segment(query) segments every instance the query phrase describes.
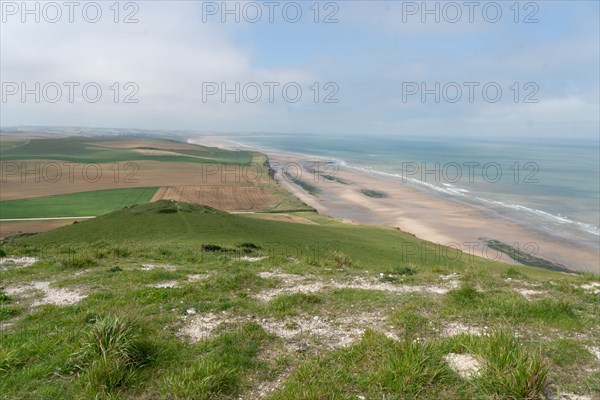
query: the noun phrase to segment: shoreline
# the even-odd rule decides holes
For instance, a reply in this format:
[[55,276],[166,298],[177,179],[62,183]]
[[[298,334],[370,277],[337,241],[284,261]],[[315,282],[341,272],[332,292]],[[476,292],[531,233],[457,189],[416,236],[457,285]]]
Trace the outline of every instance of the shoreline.
[[[284,179],[279,169],[276,174],[276,179],[281,186],[321,213],[350,222],[394,227],[428,241],[461,249],[463,252],[514,264],[518,263],[504,253],[492,250],[486,246],[487,240],[496,240],[512,246],[523,252],[564,266],[576,272],[588,272],[600,274],[600,253],[567,240],[561,240],[522,226],[507,219],[492,216],[480,208],[449,198],[442,198],[384,176],[378,176],[349,167],[340,166],[335,175],[336,181],[324,179],[304,168],[296,176],[315,191],[312,195],[289,179]],[[217,136],[188,139],[188,142],[234,150],[251,150],[266,154],[273,165],[289,165],[293,163],[304,167],[309,162],[327,160],[319,157],[258,148],[242,144]],[[377,198],[366,195],[361,190],[383,192],[385,197]],[[298,169],[295,165],[290,170],[293,174]]]

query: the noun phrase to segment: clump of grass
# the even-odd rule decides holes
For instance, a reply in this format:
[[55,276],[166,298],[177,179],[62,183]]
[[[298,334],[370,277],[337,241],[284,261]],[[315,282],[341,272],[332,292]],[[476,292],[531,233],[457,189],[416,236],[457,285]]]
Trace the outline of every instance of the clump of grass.
[[332,254],[332,258],[335,265],[339,268],[351,267],[353,264],[351,260],[348,256],[343,253],[337,251]]
[[124,247],[115,247],[111,249],[111,255],[115,258],[123,258],[127,257],[131,255],[131,251],[128,249]]
[[261,249],[261,246],[257,245],[253,243],[248,242],[244,242],[237,245],[240,248],[246,249],[257,250]]
[[7,255],[6,251],[2,248],[0,248],[0,257],[5,257]]
[[579,276],[581,283],[600,282],[600,276],[597,275],[592,273],[587,272],[579,275]]
[[0,321],[7,319],[16,315],[19,313],[19,309],[9,304],[12,300],[10,296],[1,291],[0,292]]
[[399,278],[396,276],[384,274],[383,276],[380,276],[379,281],[384,282],[391,283],[395,283],[399,282]]
[[8,295],[1,291],[0,292],[0,304],[9,302],[12,299]]
[[464,306],[471,305],[478,302],[482,295],[472,284],[468,283],[464,283],[460,288],[450,290],[447,294],[447,296],[451,301],[460,306]]
[[161,214],[174,214],[179,212],[180,211],[178,205],[179,204],[175,204],[176,203],[172,201],[172,202],[160,204],[160,205],[155,211],[156,213]]
[[285,328],[291,330],[296,330],[300,328],[300,326],[297,322],[293,321],[292,321],[285,323]]
[[416,270],[412,268],[404,266],[397,266],[397,267],[393,269],[389,274],[393,274],[405,276],[411,276],[416,274]]
[[237,245],[236,244],[237,249],[236,250],[240,255],[243,254],[251,254],[261,249],[262,248],[258,245],[253,243],[248,242],[244,242]]
[[83,375],[86,386],[91,393],[108,395],[125,386],[135,381],[136,376],[139,370],[152,360],[152,351],[148,343],[142,341],[137,329],[130,323],[117,316],[108,316],[96,320],[88,332],[80,351],[75,354],[75,368]]
[[417,336],[426,334],[428,329],[429,324],[429,320],[425,317],[415,312],[411,311],[404,310],[400,310],[393,313],[391,317],[391,321],[396,325],[400,327],[404,331],[404,335],[408,338],[411,339]]
[[100,260],[108,258],[109,254],[108,250],[104,249],[97,249],[94,254],[95,258]]
[[0,347],[0,373],[7,373],[15,368],[20,366],[24,364],[24,361],[20,355],[19,350],[13,349],[11,350],[6,348]]
[[61,261],[62,267],[66,269],[85,269],[94,267],[97,265],[97,261],[93,258],[85,256],[77,256],[75,257],[70,257]]
[[472,384],[476,387],[477,391],[493,398],[520,399],[541,399],[545,390],[549,371],[548,364],[543,360],[540,350],[530,350],[519,344],[516,337],[510,332],[506,330],[492,331],[489,337],[480,338],[475,346],[470,351],[480,355],[486,360],[485,365],[480,374],[472,380]]
[[208,252],[227,252],[230,250],[228,249],[218,245],[210,244],[202,244],[202,250]]
[[527,279],[527,276],[523,273],[511,266],[502,274],[503,279],[504,278],[519,279]]
[[157,253],[162,256],[170,256],[173,254],[173,250],[170,249],[165,247],[158,247],[160,248],[156,249]]
[[11,318],[19,313],[19,310],[15,307],[10,305],[0,304],[0,321]]
[[237,382],[237,376],[236,369],[229,367],[219,360],[214,356],[208,356],[200,359],[196,364],[184,368],[178,373],[168,375],[164,380],[163,385],[168,393],[174,398],[183,399],[206,399],[215,398],[223,394],[231,392],[236,386]]

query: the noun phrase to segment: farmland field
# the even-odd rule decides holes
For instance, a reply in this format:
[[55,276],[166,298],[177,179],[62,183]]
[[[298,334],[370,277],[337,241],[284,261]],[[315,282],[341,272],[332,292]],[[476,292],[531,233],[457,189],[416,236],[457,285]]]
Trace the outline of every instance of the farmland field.
[[[144,144],[140,142],[138,147],[132,146],[130,141],[126,140],[81,138],[62,138],[60,139],[33,139],[26,145],[4,151],[2,155],[2,161],[23,160],[58,160],[76,163],[103,163],[129,161],[149,161],[203,163],[207,162],[229,164],[250,164],[252,160],[252,154],[248,152],[235,152],[214,148],[185,144],[184,150],[181,143],[164,140],[149,140]],[[147,150],[159,150],[150,154]]]
[[264,189],[260,187],[234,187],[202,186],[180,186],[176,187],[164,187],[159,189],[151,200],[154,201],[164,199],[180,201],[195,204],[203,204],[226,211],[251,210],[257,210],[271,208],[277,204],[277,198],[266,193]]
[[[2,136],[3,145],[7,145],[0,157],[2,188],[0,192],[0,218],[5,219],[97,216],[129,205],[167,199],[207,205],[226,211],[281,212],[312,209],[280,187],[269,175],[267,159],[263,154],[245,151],[238,152],[152,137],[85,137],[81,136],[54,138],[20,135]],[[2,237],[29,232],[42,232],[67,224],[67,221],[3,221]]]
[[28,160],[24,161],[2,163],[2,191],[0,195],[0,200],[9,200],[96,190],[115,189],[134,187],[145,187],[211,185],[233,186],[250,184],[231,177],[225,179],[221,173],[222,169],[221,164],[211,164],[145,161],[137,161],[97,164],[74,164],[55,161]]
[[252,186],[248,187],[238,186],[179,186],[175,187],[161,187],[155,194],[151,201],[166,200],[172,200],[196,204],[206,205],[224,211],[272,211],[307,210],[309,209],[299,202],[291,201],[285,201],[281,195],[263,186]]
[[81,218],[74,218],[72,219],[61,219],[39,220],[36,219],[32,220],[4,221],[0,222],[0,239],[23,234],[26,233],[35,233],[44,232],[64,226],[72,224],[76,221],[84,220]]
[[22,140],[8,140],[0,139],[0,149],[5,150],[6,148],[6,150],[11,147],[17,146],[22,144],[26,142]]
[[50,218],[67,217],[96,216],[128,206],[149,202],[158,188],[133,188],[95,191],[42,197],[7,201],[0,202],[0,219],[29,218]]
[[[261,159],[257,157],[252,167],[260,169],[261,178],[244,180],[240,168],[233,174],[227,174],[222,164],[169,163],[150,161],[129,162],[109,164],[94,164],[92,169],[89,164],[74,164],[66,165],[59,162],[25,161],[16,163],[8,174],[5,162],[1,165],[4,170],[0,201],[4,201],[101,190],[130,188],[163,187],[160,192],[165,193],[171,191],[165,188],[180,187],[192,187],[204,194],[203,197],[194,197],[187,200],[196,203],[200,202],[203,198],[211,199],[225,194],[224,190],[234,191],[240,189],[248,197],[251,192],[254,200],[230,200],[237,203],[225,206],[224,210],[231,210],[235,206],[237,211],[283,210],[310,209],[270,179]],[[30,171],[41,171],[42,178],[37,181]],[[61,171],[61,176],[56,180],[56,171]],[[221,205],[210,203],[220,209]],[[49,172],[44,176],[44,167]],[[167,196],[158,198],[172,198]]]

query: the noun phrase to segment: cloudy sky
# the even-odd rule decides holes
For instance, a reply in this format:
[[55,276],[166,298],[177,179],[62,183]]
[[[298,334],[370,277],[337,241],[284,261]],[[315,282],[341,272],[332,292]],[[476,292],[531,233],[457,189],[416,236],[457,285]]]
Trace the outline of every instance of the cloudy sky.
[[235,132],[261,131],[336,134],[411,134],[493,136],[537,136],[598,137],[599,127],[599,1],[475,2],[338,1],[334,2],[241,2],[159,1],[111,2],[77,2],[72,8],[60,2],[26,2],[2,1],[1,48],[2,126],[29,125],[85,126]]

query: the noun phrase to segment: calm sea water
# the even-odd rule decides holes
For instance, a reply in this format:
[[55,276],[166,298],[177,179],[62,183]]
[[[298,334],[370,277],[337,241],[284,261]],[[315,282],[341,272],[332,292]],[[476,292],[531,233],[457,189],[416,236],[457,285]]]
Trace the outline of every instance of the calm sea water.
[[337,161],[341,168],[353,168],[374,174],[386,175],[402,184],[409,184],[436,195],[444,196],[475,205],[496,216],[508,219],[548,234],[575,241],[595,249],[600,247],[600,150],[598,141],[536,140],[483,140],[479,139],[384,137],[252,134],[229,138],[239,143],[266,150],[271,149],[322,157]]

